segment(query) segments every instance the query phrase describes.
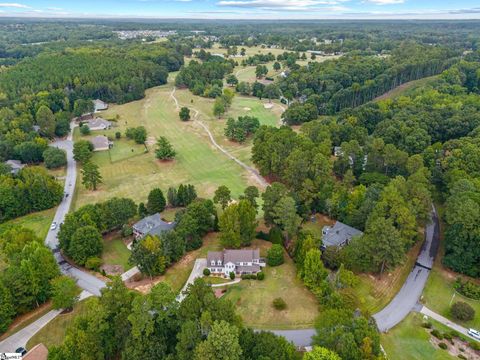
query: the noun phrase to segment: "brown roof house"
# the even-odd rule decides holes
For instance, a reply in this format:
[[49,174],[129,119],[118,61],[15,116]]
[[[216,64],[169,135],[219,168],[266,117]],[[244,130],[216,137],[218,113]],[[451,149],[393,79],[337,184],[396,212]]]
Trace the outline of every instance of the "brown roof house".
[[264,259],[261,259],[259,249],[246,249],[244,250],[226,250],[219,252],[208,252],[207,259],[207,266],[212,274],[221,274],[228,276],[232,272],[239,275],[244,274],[255,274],[261,271],[262,268],[266,265]]
[[110,129],[112,125],[110,121],[104,119],[99,117],[95,117],[97,118],[90,119],[84,122],[83,123],[83,124],[88,126],[90,130],[94,131],[101,130],[105,130]]
[[35,346],[24,356],[23,355],[23,360],[47,360],[48,356],[48,350],[44,344],[40,343]]
[[108,150],[113,146],[113,142],[109,141],[107,137],[103,135],[99,135],[94,137],[90,139],[90,141],[93,145],[94,149],[93,151],[103,151]]

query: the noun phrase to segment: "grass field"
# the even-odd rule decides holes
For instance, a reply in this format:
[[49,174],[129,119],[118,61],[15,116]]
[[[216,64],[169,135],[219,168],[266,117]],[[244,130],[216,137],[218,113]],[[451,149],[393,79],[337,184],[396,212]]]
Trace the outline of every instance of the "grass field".
[[86,299],[76,304],[72,312],[64,314],[61,314],[55,318],[51,321],[31,338],[27,343],[27,349],[30,349],[36,345],[42,343],[48,348],[53,346],[57,346],[61,344],[65,338],[66,330],[73,322],[75,316],[84,313],[86,310],[87,303],[90,299]]
[[[142,154],[132,153],[127,156],[129,146],[136,146],[130,141],[126,147],[121,143],[126,140],[117,141],[112,150],[112,154],[118,151],[118,155],[112,155],[110,159],[107,152],[95,154],[93,159],[99,166],[104,182],[97,191],[88,191],[81,184],[81,174],[79,174],[79,182],[74,204],[75,209],[84,204],[101,201],[114,196],[123,196],[131,198],[136,202],[145,201],[149,191],[156,186],[165,191],[171,186],[177,186],[181,183],[190,183],[195,185],[200,196],[211,197],[218,186],[227,185],[236,197],[251,183],[249,174],[211,145],[205,131],[195,122],[181,122],[173,101],[170,96],[172,85],[167,85],[148,90],[145,99],[122,105],[114,105],[101,116],[111,118],[120,117],[117,126],[103,133],[113,136],[116,131],[124,132],[127,127],[143,125],[147,128],[149,153]],[[159,162],[154,157],[155,141],[160,135],[168,138],[177,152],[176,160],[169,162]],[[190,103],[189,96],[193,98],[190,92],[187,92],[185,102]],[[113,162],[111,158],[119,160]],[[208,102],[207,98],[202,101]]]
[[[314,295],[307,290],[296,274],[296,268],[292,260],[285,253],[285,263],[277,267],[271,267],[267,266],[264,270],[266,279],[262,281],[254,280],[242,280],[239,284],[228,286],[225,297],[234,303],[238,314],[241,316],[246,325],[260,329],[292,329],[307,328],[312,326],[318,314],[318,304]],[[272,303],[274,299],[282,297],[288,306],[285,310],[279,311],[273,308]],[[259,240],[254,243],[260,248],[262,256],[266,254],[266,249],[270,247],[271,243]]]
[[[442,269],[438,266],[435,266],[431,272],[426,286],[423,293],[423,302],[427,307],[443,316],[448,318],[453,321],[468,328],[472,327],[478,329],[480,328],[480,301],[466,298],[454,290],[453,285],[455,278],[454,274]],[[451,316],[450,311],[451,304],[458,301],[462,301],[471,305],[475,310],[475,318],[471,321],[466,322],[455,319]]]
[[0,230],[5,227],[12,224],[22,226],[30,229],[34,231],[37,236],[41,239],[45,238],[47,234],[52,221],[56,212],[56,208],[52,208],[47,210],[26,215],[6,222],[0,225]]
[[375,102],[388,99],[394,99],[400,96],[407,96],[413,91],[419,88],[424,86],[439,76],[433,76],[411,81],[403,84],[372,100]]
[[[426,359],[437,360],[445,360],[456,359],[444,350],[435,348],[430,342],[430,335],[425,329],[421,327],[422,321],[422,316],[417,313],[411,313],[398,325],[386,334],[381,334],[381,342],[387,354],[387,358],[391,360],[422,360]],[[435,328],[443,329],[436,323],[434,323]]]
[[119,233],[116,233],[112,236],[104,239],[104,247],[102,256],[103,264],[108,265],[118,265],[122,266],[124,272],[128,270],[133,267],[128,262],[130,255],[130,251],[124,243]]

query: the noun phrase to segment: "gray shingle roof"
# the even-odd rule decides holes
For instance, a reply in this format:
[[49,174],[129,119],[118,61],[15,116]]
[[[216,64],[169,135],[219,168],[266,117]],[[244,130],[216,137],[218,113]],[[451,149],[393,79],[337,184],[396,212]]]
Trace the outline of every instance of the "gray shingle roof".
[[246,249],[242,250],[225,250],[222,252],[216,252],[212,251],[207,253],[207,263],[211,264],[212,259],[216,261],[220,260],[222,261],[222,265],[231,262],[235,264],[242,262],[253,262],[254,259],[260,259],[259,249]]
[[157,213],[150,216],[144,218],[138,222],[133,225],[134,230],[145,235],[149,234],[152,235],[159,235],[163,232],[173,230],[177,223],[173,222],[169,223],[162,220],[160,215],[161,214]]
[[98,149],[110,148],[109,147],[109,141],[107,137],[103,135],[99,135],[92,138],[90,140],[93,145],[95,150]]
[[102,118],[96,118],[86,121],[85,124],[91,129],[98,129],[98,128],[102,129],[106,129],[110,127],[111,125],[112,124],[108,121]]
[[322,237],[322,241],[324,246],[342,246],[352,239],[353,236],[361,235],[364,233],[359,230],[338,221],[337,221],[333,227],[327,227],[329,226],[324,227],[323,232],[325,233]]

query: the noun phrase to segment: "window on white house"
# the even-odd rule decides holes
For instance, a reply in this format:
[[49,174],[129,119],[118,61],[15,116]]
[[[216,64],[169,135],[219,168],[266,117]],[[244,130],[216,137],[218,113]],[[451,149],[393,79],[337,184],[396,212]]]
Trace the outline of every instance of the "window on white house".
[[212,267],[213,266],[215,266],[215,262],[213,259],[211,262]]
[[217,263],[218,266],[221,266],[222,265],[222,261],[220,260],[218,260]]

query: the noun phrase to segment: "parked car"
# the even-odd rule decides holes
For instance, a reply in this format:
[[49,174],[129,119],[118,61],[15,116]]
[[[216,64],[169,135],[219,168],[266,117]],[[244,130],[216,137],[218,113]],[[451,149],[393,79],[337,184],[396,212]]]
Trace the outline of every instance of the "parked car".
[[477,340],[479,340],[480,342],[480,331],[470,328],[468,331],[468,334]]
[[17,353],[21,354],[22,358],[26,353],[27,355],[27,352],[25,348],[24,347],[20,347],[16,349],[15,352],[16,353]]
[[56,230],[57,228],[57,223],[55,222],[54,221],[51,225],[50,230]]

